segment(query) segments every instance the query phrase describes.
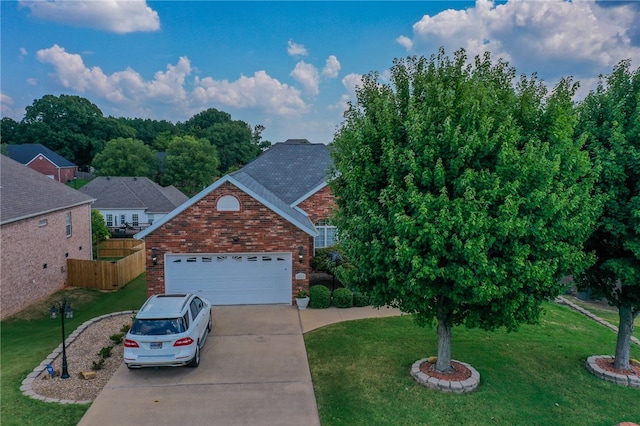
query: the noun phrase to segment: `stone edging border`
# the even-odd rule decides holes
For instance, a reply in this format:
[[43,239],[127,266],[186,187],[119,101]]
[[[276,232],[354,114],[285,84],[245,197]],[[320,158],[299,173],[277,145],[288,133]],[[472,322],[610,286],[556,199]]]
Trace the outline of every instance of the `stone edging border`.
[[463,365],[469,369],[472,374],[470,378],[463,381],[451,381],[432,377],[420,370],[421,364],[428,361],[428,357],[414,362],[411,368],[411,375],[417,382],[426,387],[444,392],[463,393],[471,392],[478,387],[480,380],[480,374],[470,365],[461,361],[453,360],[452,361]]
[[627,374],[619,374],[604,370],[597,365],[596,360],[599,359],[603,359],[614,360],[613,356],[602,355],[598,356],[589,356],[586,362],[586,367],[588,371],[602,379],[619,385],[636,388],[640,388],[640,377],[635,375]]
[[[33,382],[38,378],[43,371],[45,371],[48,364],[52,364],[62,353],[62,343],[23,380],[20,390],[24,395],[32,398],[46,402],[52,402],[64,404],[89,404],[93,402],[92,400],[83,400],[77,401],[73,400],[52,398],[40,395],[33,391],[32,386]],[[134,314],[138,311],[131,310],[129,311],[124,311],[107,314],[88,320],[73,331],[65,340],[67,346],[73,342],[77,337],[91,325],[102,320],[116,316],[128,314]]]
[[[571,302],[563,297],[560,296],[556,298],[556,303],[564,304],[588,317],[589,318],[605,326],[610,329],[616,333],[618,333],[618,328],[605,320],[597,316],[585,309]],[[632,335],[631,340],[634,344],[640,345],[640,340]]]

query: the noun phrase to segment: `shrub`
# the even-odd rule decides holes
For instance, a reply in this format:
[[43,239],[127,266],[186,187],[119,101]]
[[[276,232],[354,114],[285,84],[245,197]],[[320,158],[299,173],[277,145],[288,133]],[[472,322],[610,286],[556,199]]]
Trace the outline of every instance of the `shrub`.
[[99,361],[93,361],[92,363],[92,367],[91,367],[93,371],[97,371],[102,369],[105,361],[104,358],[100,358]]
[[367,306],[370,304],[368,296],[364,294],[357,291],[356,290],[353,294],[353,300],[354,306],[358,307],[362,307]]
[[113,347],[114,346],[105,346],[107,347],[103,347],[98,354],[102,359],[107,358],[111,356],[111,351]]
[[121,327],[120,332],[123,333],[127,333],[130,329],[131,328],[130,324],[125,324]]
[[309,293],[310,301],[309,306],[312,308],[320,309],[329,307],[331,303],[331,292],[327,286],[321,285],[316,285],[311,288]]
[[110,336],[110,338],[114,344],[120,344],[123,340],[123,334],[119,333],[118,333]]
[[341,308],[349,308],[353,306],[353,295],[352,291],[346,288],[339,288],[334,291],[333,296],[333,302],[336,307]]

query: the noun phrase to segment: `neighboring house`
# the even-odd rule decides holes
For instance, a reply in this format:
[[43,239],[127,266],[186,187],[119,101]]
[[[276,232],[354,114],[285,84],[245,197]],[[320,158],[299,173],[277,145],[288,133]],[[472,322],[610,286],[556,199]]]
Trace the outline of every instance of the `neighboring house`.
[[0,242],[1,246],[0,319],[13,315],[32,303],[49,295],[62,288],[67,280],[67,258],[92,260],[91,221],[90,217],[92,198],[51,179],[5,156],[0,154]]
[[145,239],[147,250],[147,276],[148,294],[194,292],[209,300],[213,305],[291,303],[298,290],[309,288],[310,259],[316,248],[333,244],[336,230],[327,223],[335,200],[327,184],[332,163],[327,146],[323,144],[311,144],[305,140],[289,140],[274,145],[242,169],[221,178],[134,238]]
[[112,234],[131,235],[149,226],[188,200],[189,198],[173,186],[163,187],[145,177],[97,177],[78,190],[96,199],[93,208],[99,211],[105,219],[107,227],[111,230]]
[[61,156],[52,150],[40,144],[23,144],[21,145],[7,145],[7,153],[10,158],[59,182],[66,183],[74,179],[76,175],[78,168],[75,164]]

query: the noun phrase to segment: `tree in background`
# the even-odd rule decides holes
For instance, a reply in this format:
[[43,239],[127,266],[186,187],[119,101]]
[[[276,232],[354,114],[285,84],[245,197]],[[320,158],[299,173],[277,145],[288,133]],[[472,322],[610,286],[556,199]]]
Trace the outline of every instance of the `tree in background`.
[[598,184],[606,198],[603,213],[597,222],[597,228],[588,240],[587,248],[595,251],[597,262],[582,275],[581,287],[591,289],[595,295],[602,295],[619,310],[619,325],[614,364],[615,369],[629,370],[630,340],[634,326],[634,319],[640,314],[640,68],[630,71],[630,61],[621,61],[609,76],[601,78],[596,90],[590,93],[579,107],[580,124],[578,129],[587,135],[587,147],[601,170]]
[[[216,147],[220,163],[218,168],[225,173],[231,169],[241,167],[256,157],[261,151],[260,146],[255,143],[256,134],[247,123],[240,120],[232,120],[230,114],[211,108],[195,115],[181,126],[182,134],[193,135],[196,139],[205,138]],[[260,137],[260,130],[257,134]],[[260,143],[260,138],[256,141]]]
[[117,138],[108,142],[103,150],[94,157],[93,165],[96,174],[102,176],[119,176],[154,177],[157,171],[157,165],[158,161],[156,156],[149,146],[145,145],[142,141],[129,138]]
[[131,129],[121,128],[114,120],[105,118],[99,108],[88,100],[77,96],[63,95],[57,97],[53,95],[45,95],[41,99],[35,100],[31,106],[26,107],[26,112],[19,129],[21,134],[16,135],[17,143],[39,143],[51,149],[79,166],[88,166],[97,152],[101,151],[106,141],[127,134],[131,135]]
[[592,194],[595,177],[588,153],[583,150],[583,140],[574,139],[575,113],[571,99],[576,87],[568,78],[561,81],[551,94],[535,76],[514,82],[515,70],[502,61],[493,64],[488,53],[468,65],[464,49],[457,52],[452,60],[441,50],[431,58],[415,57],[395,61],[391,71],[392,86],[380,84],[376,72],[365,76],[355,104],[351,105],[335,138],[332,153],[337,172],[332,184],[338,207],[334,222],[339,230],[340,242],[354,268],[347,273],[348,283],[369,295],[376,306],[389,305],[414,315],[419,325],[437,324],[438,346],[437,371],[451,372],[451,327],[462,324],[491,331],[501,326],[513,331],[522,323],[537,323],[541,314],[541,304],[562,292],[561,277],[584,269],[592,260],[582,249],[599,212],[599,202]]
[[93,250],[94,256],[97,256],[97,248],[100,243],[107,240],[110,234],[104,218],[98,210],[92,209],[91,212],[91,228],[92,234]]
[[207,139],[203,138],[197,139],[191,136],[183,136],[181,137],[174,137],[167,147],[166,156],[164,160],[164,173],[163,178],[164,184],[172,184],[187,194],[193,194],[201,190],[212,183],[219,174],[218,169],[219,161],[216,149]]

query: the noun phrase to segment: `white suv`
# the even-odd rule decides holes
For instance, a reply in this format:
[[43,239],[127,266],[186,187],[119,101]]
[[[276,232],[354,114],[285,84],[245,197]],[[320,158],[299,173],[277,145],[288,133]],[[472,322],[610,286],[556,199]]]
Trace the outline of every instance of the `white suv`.
[[156,366],[181,366],[198,367],[200,360],[200,350],[204,344],[209,332],[212,328],[212,319],[211,306],[208,301],[192,294],[165,294],[151,296],[144,304],[138,312],[124,342],[124,361],[128,368],[136,368]]

